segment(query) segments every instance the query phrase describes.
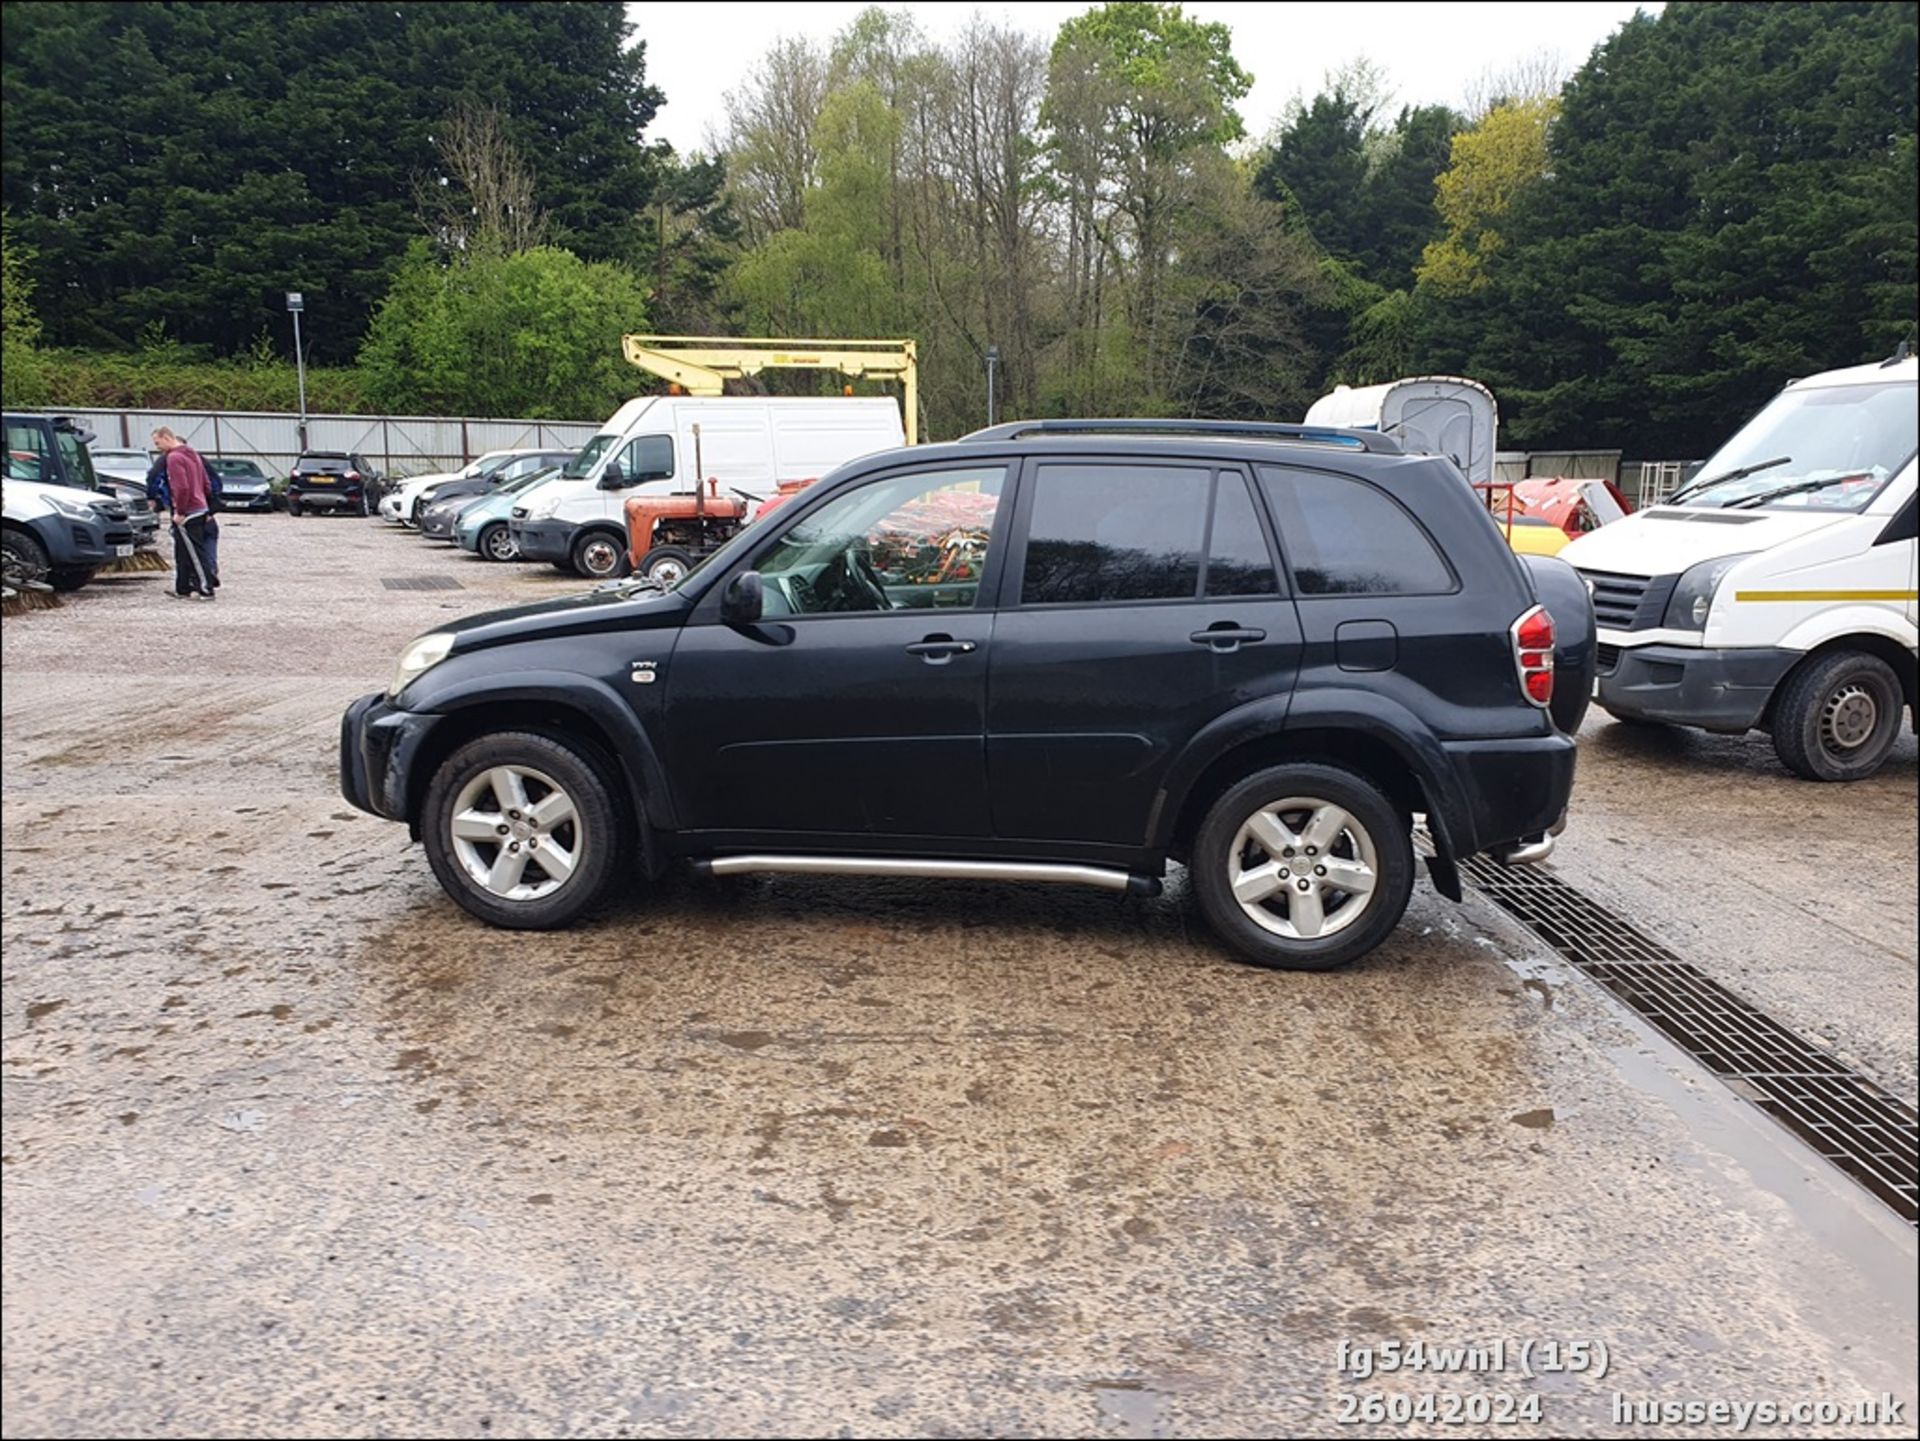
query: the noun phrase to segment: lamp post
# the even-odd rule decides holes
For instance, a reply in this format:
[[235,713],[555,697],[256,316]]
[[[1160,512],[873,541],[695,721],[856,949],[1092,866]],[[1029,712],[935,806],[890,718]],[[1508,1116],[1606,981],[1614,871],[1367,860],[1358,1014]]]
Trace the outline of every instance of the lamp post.
[[987,385],[987,425],[991,428],[996,422],[997,415],[996,378],[996,371],[1000,358],[998,346],[990,344],[985,350],[985,358]]
[[302,292],[286,292],[286,305],[293,318],[297,375],[299,412],[298,435],[300,450],[304,453],[307,448],[307,416],[304,383],[304,357],[301,339],[300,317],[304,307]]

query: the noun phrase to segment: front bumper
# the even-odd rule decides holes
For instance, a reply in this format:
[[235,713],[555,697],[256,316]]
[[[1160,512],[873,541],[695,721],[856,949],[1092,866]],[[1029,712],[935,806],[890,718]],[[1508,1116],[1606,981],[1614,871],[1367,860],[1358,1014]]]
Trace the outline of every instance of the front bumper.
[[27,523],[46,549],[51,567],[58,569],[99,568],[119,558],[122,546],[130,553],[134,543],[134,532],[127,520],[111,521],[104,518],[82,519],[62,514],[34,518]]
[[430,511],[422,514],[419,530],[423,538],[447,541],[454,540],[456,512],[436,515]]
[[1757,727],[1778,684],[1801,658],[1802,652],[1772,648],[1715,649],[1657,644],[1630,648],[1601,647],[1601,667],[1597,684],[1599,705],[1614,715],[1694,726],[1721,733],[1740,734]]
[[440,716],[410,712],[396,707],[384,693],[373,693],[353,702],[342,717],[340,743],[340,787],[345,800],[359,809],[388,820],[409,821],[411,766]]
[[569,561],[576,526],[572,523],[554,520],[532,521],[513,520],[509,528],[522,559],[562,564]]
[[273,496],[270,490],[255,492],[238,492],[228,489],[223,492],[220,509],[224,512],[243,512],[270,511],[273,507]]

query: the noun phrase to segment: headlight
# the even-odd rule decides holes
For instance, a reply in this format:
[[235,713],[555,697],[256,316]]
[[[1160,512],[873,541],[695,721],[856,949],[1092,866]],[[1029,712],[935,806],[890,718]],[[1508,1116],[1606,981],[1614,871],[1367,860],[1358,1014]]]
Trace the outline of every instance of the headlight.
[[450,633],[431,633],[413,640],[401,654],[388,693],[389,698],[397,698],[410,682],[447,657],[455,639]]
[[529,502],[527,508],[527,518],[537,520],[549,518],[558,511],[564,496],[557,494],[538,496]]
[[58,511],[68,516],[85,520],[97,520],[102,518],[100,513],[91,503],[71,501],[49,495],[44,498]]
[[1669,601],[1663,623],[1667,628],[1700,631],[1704,630],[1718,585],[1727,573],[1752,553],[1721,557],[1695,565],[1682,574]]

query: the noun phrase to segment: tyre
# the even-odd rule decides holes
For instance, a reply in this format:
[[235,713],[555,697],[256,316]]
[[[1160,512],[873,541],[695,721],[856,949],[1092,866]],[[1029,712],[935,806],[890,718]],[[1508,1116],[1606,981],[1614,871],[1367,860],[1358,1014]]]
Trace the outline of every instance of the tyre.
[[637,573],[642,577],[656,581],[665,589],[672,590],[694,568],[695,562],[691,552],[682,547],[669,545],[652,547],[643,559]]
[[0,534],[0,544],[3,548],[11,570],[19,572],[26,580],[46,580],[50,567],[49,555],[40,540],[28,531],[9,529]]
[[291,517],[297,518],[303,514],[301,502],[298,498],[289,496],[286,503],[287,514]]
[[571,563],[577,573],[590,579],[601,580],[626,576],[631,567],[624,541],[605,531],[591,531],[582,535],[575,541],[571,551]]
[[1895,742],[1905,699],[1899,677],[1884,660],[1862,651],[1838,651],[1804,663],[1786,681],[1775,700],[1771,731],[1776,754],[1788,768],[1805,779],[1834,782],[1861,780],[1880,769]]
[[358,507],[358,512],[361,517],[366,518],[373,516],[375,512],[375,506],[369,494],[363,489],[359,496]]
[[519,553],[507,522],[495,522],[485,528],[477,539],[477,553],[484,559],[497,562],[513,561]]
[[434,775],[424,803],[421,827],[431,866],[446,892],[468,912],[494,926],[542,931],[567,925],[594,905],[605,890],[625,848],[626,825],[607,768],[572,743],[535,732],[504,732],[471,741],[451,754]]
[[54,568],[47,576],[48,583],[55,592],[71,592],[80,589],[93,579],[97,572],[95,568],[88,567]]
[[1234,953],[1248,963],[1273,969],[1324,971],[1348,964],[1375,948],[1395,928],[1410,899],[1415,871],[1410,829],[1404,818],[1373,784],[1353,772],[1330,765],[1302,763],[1276,766],[1251,775],[1229,788],[1209,809],[1197,833],[1191,856],[1193,883],[1204,918]]

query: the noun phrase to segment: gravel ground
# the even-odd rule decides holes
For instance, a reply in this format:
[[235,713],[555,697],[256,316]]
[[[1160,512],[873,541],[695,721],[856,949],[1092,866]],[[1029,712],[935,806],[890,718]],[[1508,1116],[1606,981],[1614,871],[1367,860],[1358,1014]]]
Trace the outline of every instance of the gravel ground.
[[[338,712],[384,680],[401,643],[446,616],[578,587],[542,568],[489,566],[369,522],[272,516],[225,521],[223,598],[209,606],[162,601],[159,576],[118,577],[4,625],[4,1355],[7,1435],[1461,1434],[1460,1426],[1335,1424],[1365,1394],[1531,1397],[1543,1416],[1499,1434],[1613,1435],[1612,1393],[1638,1400],[1915,1398],[1915,1234],[1480,904],[1454,908],[1424,889],[1390,944],[1346,974],[1277,976],[1229,964],[1196,924],[1180,884],[1148,904],[1041,888],[777,879],[669,883],[558,936],[489,932],[447,903],[403,830],[349,810],[335,790]],[[1914,1021],[1914,750],[1868,787],[1810,788],[1775,776],[1763,743],[1623,736],[1590,727],[1563,873],[1910,1096]],[[1339,1343],[1494,1341],[1603,1340],[1608,1376],[1339,1376]],[[381,577],[454,576],[461,591],[387,591]]]

